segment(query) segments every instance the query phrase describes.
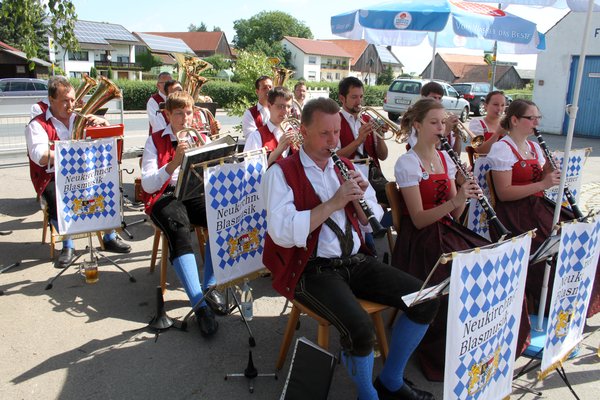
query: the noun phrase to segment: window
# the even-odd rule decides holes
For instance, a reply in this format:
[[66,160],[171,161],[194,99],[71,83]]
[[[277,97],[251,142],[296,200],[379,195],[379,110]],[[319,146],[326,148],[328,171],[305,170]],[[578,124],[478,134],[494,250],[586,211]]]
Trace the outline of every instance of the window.
[[341,78],[341,77],[340,73],[336,73],[335,75],[335,79],[338,80],[342,79]]
[[455,89],[450,86],[446,87],[446,88],[448,96],[458,98],[456,97],[460,97],[459,96],[458,92]]
[[332,79],[332,73],[328,72],[326,75],[326,79],[329,81],[333,80]]
[[3,92],[8,90],[8,88],[9,82],[0,82],[0,92]]
[[87,51],[70,51],[68,57],[69,61],[88,61],[89,59],[89,52]]
[[117,60],[118,62],[129,63],[129,56],[117,56]]
[[313,80],[316,79],[316,72],[314,71],[309,71],[308,74],[308,78]]
[[309,64],[316,64],[317,60],[316,61],[316,56],[309,56]]
[[39,82],[34,82],[33,85],[34,83],[35,90],[48,90],[48,88],[47,84]]

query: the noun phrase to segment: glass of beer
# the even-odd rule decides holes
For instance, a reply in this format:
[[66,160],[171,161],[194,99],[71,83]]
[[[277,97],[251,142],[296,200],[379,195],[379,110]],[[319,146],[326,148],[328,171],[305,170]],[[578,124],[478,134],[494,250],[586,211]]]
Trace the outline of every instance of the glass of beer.
[[85,261],[83,267],[84,265],[84,272],[86,283],[91,284],[91,283],[95,283],[99,280],[98,276],[98,272],[97,263],[95,262],[91,262]]

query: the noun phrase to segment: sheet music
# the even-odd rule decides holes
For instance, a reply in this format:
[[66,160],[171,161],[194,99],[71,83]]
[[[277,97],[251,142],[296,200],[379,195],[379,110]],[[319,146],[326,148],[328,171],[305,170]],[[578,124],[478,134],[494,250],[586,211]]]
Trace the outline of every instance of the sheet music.
[[419,291],[403,296],[402,297],[402,301],[410,307],[429,300],[445,295],[449,294],[449,288],[450,278],[446,278],[445,280],[438,284],[434,286],[426,288],[423,288]]

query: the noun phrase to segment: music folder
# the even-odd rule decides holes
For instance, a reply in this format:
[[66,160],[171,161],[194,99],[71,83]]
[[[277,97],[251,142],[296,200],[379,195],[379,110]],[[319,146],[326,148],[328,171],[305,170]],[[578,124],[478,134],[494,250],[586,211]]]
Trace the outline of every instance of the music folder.
[[543,261],[553,256],[558,253],[560,241],[560,234],[556,234],[548,237],[540,246],[535,253],[531,254],[529,260],[530,264],[535,264],[539,262]]
[[217,140],[208,143],[200,147],[187,151],[184,155],[178,177],[176,188],[174,194],[178,200],[183,201],[204,196],[204,187],[202,163],[212,160],[228,156],[233,155],[237,152],[237,138],[228,135]]
[[336,361],[335,356],[304,337],[300,337],[296,342],[290,368],[283,390],[280,400],[323,400],[327,399],[335,367]]
[[425,288],[426,282],[423,286],[419,291],[403,296],[402,295],[402,299],[407,306],[410,307],[421,303],[430,300],[446,295],[449,293],[450,278],[449,277],[444,280],[438,284],[430,287]]

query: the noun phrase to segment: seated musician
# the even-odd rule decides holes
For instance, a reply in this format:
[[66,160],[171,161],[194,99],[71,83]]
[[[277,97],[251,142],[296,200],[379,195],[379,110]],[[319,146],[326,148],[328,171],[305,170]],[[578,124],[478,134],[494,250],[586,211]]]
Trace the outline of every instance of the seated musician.
[[[177,200],[174,195],[174,191],[184,153],[191,145],[186,139],[177,137],[177,133],[191,124],[193,116],[193,98],[186,92],[174,92],[166,100],[165,111],[170,122],[164,130],[155,132],[147,139],[142,159],[142,184],[145,200],[145,211],[167,237],[169,246],[169,257],[178,277],[184,288],[192,306],[201,301],[201,307],[196,310],[197,321],[202,335],[206,337],[213,335],[219,328],[213,312],[206,304],[201,287],[207,288],[215,284],[208,242],[204,262],[204,282],[201,286],[191,239],[191,224],[206,226],[207,223],[204,198],[196,198],[184,201]],[[223,301],[219,293],[212,290],[209,305],[222,308]],[[200,133],[203,139],[208,142],[206,135]]]
[[[432,99],[426,98],[418,101],[402,115],[401,131],[405,134],[414,128],[417,138],[415,145],[398,159],[395,166],[395,178],[403,199],[401,224],[392,257],[392,265],[422,280],[426,280],[441,254],[487,245],[491,243],[455,221],[462,214],[467,199],[475,198],[482,192],[474,180],[469,179],[457,190],[454,177],[458,169],[448,153],[437,149],[440,140],[440,136],[444,134],[446,115],[442,104]],[[423,372],[429,380],[443,381],[447,310],[448,302],[445,297],[441,303],[439,312],[417,351]],[[449,265],[439,265],[430,280],[431,284],[437,284],[450,276]]]
[[[378,219],[384,213],[376,200],[374,191],[362,175],[356,171],[348,159],[341,159],[347,168],[350,179],[342,182],[339,167],[335,166],[329,151],[338,145],[341,119],[337,103],[327,97],[308,101],[303,109],[301,131],[305,142],[298,152],[277,162],[266,171],[263,183],[263,195],[266,201],[268,232],[265,242],[263,262],[272,273],[274,289],[287,298],[300,302],[330,321],[340,332],[343,362],[356,386],[359,399],[433,399],[432,394],[410,387],[403,379],[406,363],[434,317],[438,306],[437,300],[425,302],[409,309],[400,296],[419,290],[421,281],[364,253],[363,231],[370,229],[363,209],[357,206],[357,201],[362,198]],[[375,334],[371,318],[357,302],[356,297],[400,308],[405,311],[393,328],[389,355],[379,376],[373,384],[373,349]]]
[[[514,235],[536,228],[536,235],[532,240],[531,251],[532,255],[551,233],[555,206],[554,203],[545,198],[543,191],[560,183],[560,170],[553,170],[545,158],[544,153],[538,143],[527,139],[537,127],[541,118],[540,112],[534,102],[523,100],[516,100],[511,103],[501,124],[502,128],[508,131],[508,135],[493,144],[487,158],[491,168],[496,200],[495,208],[498,218]],[[531,314],[537,312],[537,303],[540,298],[544,271],[543,262],[529,266],[526,283],[525,295],[534,302],[534,310],[530,309]],[[600,268],[597,271],[587,316],[595,315],[600,309]],[[560,220],[571,220],[575,217],[571,211],[563,207],[561,211]],[[554,268],[549,281],[549,294],[552,288]]]
[[484,135],[485,142],[473,150],[480,154],[487,154],[493,144],[504,136],[505,130],[499,125],[506,106],[506,98],[503,91],[496,90],[488,93],[484,101],[484,106],[486,113],[485,117],[471,119],[469,126],[469,130],[476,135]]
[[247,138],[244,149],[245,152],[266,147],[268,154],[268,164],[270,165],[282,158],[287,156],[293,150],[292,146],[294,136],[293,132],[288,131],[284,132],[281,126],[282,123],[288,115],[292,107],[292,94],[287,88],[281,87],[276,87],[269,91],[267,98],[269,114],[269,119],[266,124],[250,134]]
[[149,123],[149,134],[165,128],[166,127],[166,123],[159,107],[160,103],[165,101],[167,96],[164,86],[167,81],[172,80],[171,73],[162,71],[158,76],[156,85],[158,92],[153,94],[149,99],[146,106]]
[[[199,131],[207,131],[206,127],[210,127],[210,137],[218,135],[221,125],[219,121],[215,119],[211,112],[207,109],[194,105],[194,113],[191,127]],[[165,83],[164,88],[167,96],[177,91],[183,91],[183,88],[181,84],[178,80],[170,80]],[[164,104],[163,102],[161,111],[165,122],[165,128],[169,121],[164,110]]]
[[255,83],[255,89],[258,99],[258,103],[245,111],[242,117],[242,131],[244,138],[248,138],[248,136],[262,126],[266,124],[269,119],[268,99],[268,93],[273,87],[273,83],[271,77],[265,75],[258,77]]
[[[75,90],[68,80],[61,76],[55,76],[48,81],[48,100],[49,106],[45,112],[38,115],[30,121],[25,130],[26,141],[32,182],[37,194],[43,198],[48,206],[49,219],[53,226],[58,229],[57,214],[56,192],[54,182],[54,142],[58,140],[70,140],[72,136],[72,129],[76,116],[73,112],[75,100]],[[72,239],[68,238],[63,241],[63,247],[55,264],[55,268],[65,268],[71,264],[75,257],[74,243]],[[131,247],[125,243],[113,232],[104,235],[104,246],[106,251],[118,253],[130,253]],[[105,126],[109,123],[98,116],[90,115],[86,117],[88,126]]]
[[[387,159],[388,153],[388,149],[385,140],[374,133],[375,122],[371,121],[369,115],[361,115],[361,105],[364,95],[364,86],[361,80],[355,77],[347,77],[339,82],[339,100],[342,105],[340,113],[341,117],[341,122],[340,141],[338,154],[342,157],[346,157],[352,159],[362,159],[368,157],[372,159],[373,166],[381,172],[380,161]],[[382,203],[388,203],[385,191],[385,185],[386,181],[381,180],[382,185],[375,185],[374,187],[378,201]],[[372,186],[375,182],[370,182]]]
[[[460,156],[462,146],[461,141],[454,132],[455,129],[459,121],[457,116],[450,113],[446,115],[446,121],[444,134],[447,138],[450,145],[452,147],[456,154]],[[434,81],[430,81],[421,87],[421,98],[431,98],[437,101],[441,104],[443,97],[445,94],[443,86]],[[407,142],[409,148],[415,145],[417,138],[416,131],[413,129],[409,134]]]

